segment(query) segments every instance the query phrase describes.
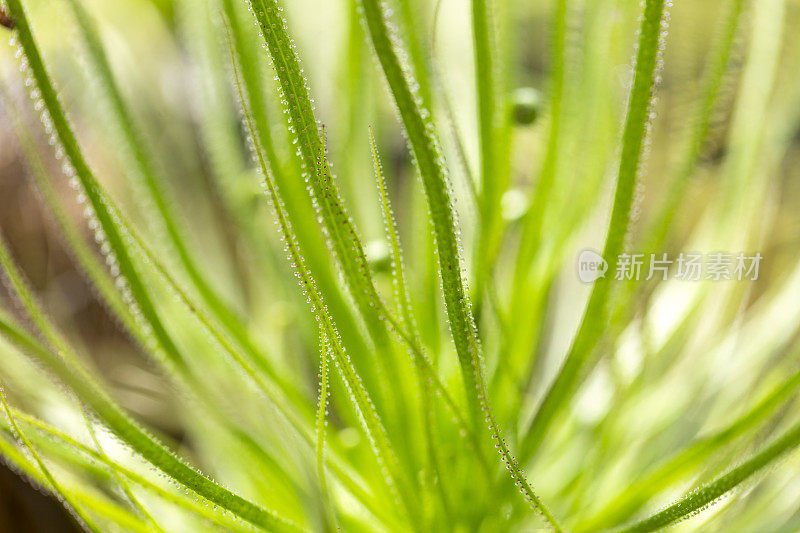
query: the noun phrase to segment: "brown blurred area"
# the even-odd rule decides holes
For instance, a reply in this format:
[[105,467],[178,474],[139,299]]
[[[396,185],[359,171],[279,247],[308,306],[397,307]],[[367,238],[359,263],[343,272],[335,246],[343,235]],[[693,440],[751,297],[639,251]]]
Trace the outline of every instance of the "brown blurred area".
[[[0,233],[10,247],[18,266],[22,270],[46,312],[70,339],[86,348],[82,351],[94,358],[90,362],[109,382],[110,388],[118,393],[118,400],[135,414],[171,437],[180,440],[180,435],[173,418],[164,414],[164,405],[169,403],[168,388],[150,359],[142,354],[126,335],[98,298],[85,275],[77,266],[52,215],[47,209],[34,182],[8,115],[0,102]],[[39,152],[73,219],[82,223],[87,242],[94,242],[79,206],[46,142],[38,136]],[[26,98],[18,93],[12,96],[20,114],[28,118],[31,132],[41,136],[40,128],[31,119],[31,111]],[[3,284],[0,288],[0,298],[11,303],[7,308],[19,310]],[[27,323],[23,314],[18,317]]]
[[[51,214],[46,211],[30,176],[7,111],[0,103],[0,233],[12,249],[15,258],[47,312],[64,330],[66,334],[88,348],[86,352],[94,356],[93,362],[111,382],[119,400],[134,413],[176,441],[183,438],[163,408],[168,394],[160,377],[149,363],[129,341],[95,296],[82,273],[78,269],[64,244]],[[37,489],[0,461],[0,532],[68,532],[81,530],[60,502],[45,491]],[[11,302],[7,308],[19,310],[19,306],[10,298],[4,279],[0,287],[0,301]],[[30,115],[23,98],[18,94],[12,96],[23,114]],[[54,161],[48,160],[49,172],[59,173]],[[139,376],[134,387],[129,378],[133,371]],[[72,203],[75,217],[81,217],[77,204]],[[40,150],[45,157],[50,157],[49,150]],[[64,193],[63,198],[71,199],[73,195]],[[25,321],[24,314],[18,313],[19,318]],[[55,180],[63,185],[64,180]]]
[[[4,236],[13,247],[17,258],[35,287],[45,292],[55,286],[68,290],[83,303],[76,311],[103,316],[91,302],[90,296],[76,277],[76,273],[63,249],[53,244],[36,199],[25,178],[23,163],[19,158],[5,113],[0,107],[0,148],[0,225]],[[0,532],[53,532],[72,532],[81,530],[60,502],[47,493],[36,488],[0,461]],[[89,321],[94,327],[103,329],[103,320]],[[4,299],[8,297],[4,287],[0,291]]]
[[[120,342],[120,336],[116,327],[99,304],[95,301],[54,232],[33,190],[6,111],[0,105],[0,227],[3,236],[12,248],[16,259],[46,307],[55,311],[56,316],[63,317],[70,315],[80,319],[73,323],[82,325],[81,337],[102,342]],[[0,461],[0,533],[11,532],[46,532],[50,533],[82,531],[59,501],[47,492],[35,487]],[[8,292],[4,284],[0,289],[0,297],[8,300]]]
[[68,533],[82,531],[65,509],[51,496],[35,488],[0,462],[0,533]]

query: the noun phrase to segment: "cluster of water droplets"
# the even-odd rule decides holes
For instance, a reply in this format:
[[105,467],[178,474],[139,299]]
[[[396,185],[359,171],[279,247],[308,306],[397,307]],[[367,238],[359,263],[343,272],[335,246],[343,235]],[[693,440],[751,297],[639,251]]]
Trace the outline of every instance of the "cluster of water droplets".
[[62,172],[68,179],[71,187],[77,191],[81,189],[81,185],[74,168],[67,156],[56,132],[53,121],[43,99],[41,91],[38,87],[23,46],[13,34],[9,40],[9,45],[15,48],[14,56],[18,62],[24,85],[33,104],[33,108],[38,114],[43,129],[48,139],[48,143],[53,148],[56,159],[62,163]]
[[[432,231],[437,247],[437,255],[443,275],[439,279],[441,291],[445,294],[449,291],[455,291],[460,305],[465,312],[459,321],[463,324],[458,327],[459,331],[453,331],[453,318],[450,310],[447,314],[447,326],[454,337],[472,337],[472,342],[477,342],[477,331],[471,310],[471,303],[468,297],[468,276],[461,259],[465,255],[461,229],[458,218],[458,211],[454,200],[456,193],[447,168],[434,123],[421,95],[420,86],[415,77],[398,28],[392,21],[392,8],[385,2],[380,2],[379,7],[383,25],[397,65],[401,71],[406,86],[397,88],[399,93],[407,91],[414,108],[413,112],[420,118],[423,132],[422,146],[416,146],[405,128],[401,129],[414,165],[422,173],[428,172],[422,168],[420,159],[424,158],[437,175],[434,179],[422,175],[429,218],[432,222]],[[384,84],[392,100],[397,118],[401,125],[405,123],[403,113],[388,80],[384,78]],[[362,0],[358,5],[364,21],[367,16]],[[433,179],[442,181],[443,186],[440,190]],[[376,60],[383,65],[382,58],[375,54]],[[440,252],[442,248],[448,249],[446,255]],[[451,277],[452,271],[457,274],[456,280]]]
[[[70,186],[75,190],[79,204],[84,206],[84,215],[98,245],[116,285],[126,303],[131,306],[134,316],[139,323],[145,337],[151,340],[150,350],[155,352],[155,344],[152,329],[139,310],[131,293],[127,280],[121,275],[119,262],[103,229],[102,224],[89,200],[87,187],[92,187],[93,198],[98,198],[104,211],[108,214],[112,223],[118,228],[125,226],[114,208],[105,199],[99,186],[92,183],[91,177],[82,179],[65,150],[46,105],[38,88],[27,58],[22,47],[13,35],[9,43],[16,48],[15,57],[19,60],[20,70],[24,76],[24,82],[34,103],[34,109],[40,113],[40,118],[49,143],[53,147],[56,158],[62,162],[62,171],[69,181]],[[216,510],[218,506],[204,499],[198,499],[192,491],[169,475],[158,470],[159,476],[175,486],[184,490],[186,494],[206,507],[212,507]],[[146,439],[165,450],[145,429],[137,428]],[[133,245],[131,236],[122,231],[123,237]],[[203,475],[193,467],[198,474]]]
[[[654,70],[652,74],[653,82],[651,86],[643,139],[637,167],[633,198],[627,230],[625,235],[624,244],[626,249],[632,247],[632,229],[636,221],[640,219],[645,192],[645,181],[640,178],[647,173],[647,166],[652,149],[652,133],[657,114],[658,97],[657,92],[663,80],[662,75],[664,64],[664,51],[666,47],[670,18],[670,9],[672,5],[672,0],[663,0],[663,8],[659,26]],[[635,71],[636,60],[634,58],[633,63]]]
[[[110,120],[108,125],[116,141],[115,145],[123,153],[122,157],[125,162],[126,175],[130,177],[129,181],[136,201],[141,207],[143,213],[152,214],[157,212],[156,202],[148,187],[145,165],[135,154],[136,149],[128,139],[124,129],[123,123],[126,119],[120,113],[113,103],[114,97],[114,89],[110,84],[113,80],[107,81],[104,76],[102,70],[96,62],[90,61],[86,54],[77,54],[79,64],[89,85],[89,89],[96,97],[93,101],[98,108],[97,116],[115,116],[119,120]],[[156,234],[160,240],[166,241],[166,230],[160,216],[146,216],[148,225]],[[102,61],[101,57],[96,59],[97,63]]]
[[[404,318],[403,308],[408,308],[410,304],[409,297],[405,286],[403,254],[397,222],[393,210],[386,179],[383,171],[377,146],[371,127],[369,133],[369,138],[379,195],[381,200],[384,228],[390,241],[391,255],[392,282],[396,303],[400,316]],[[405,325],[413,331],[417,331],[412,316],[406,317],[412,322]]]
[[335,176],[327,154],[324,137],[324,127],[315,117],[314,101],[311,97],[310,85],[301,65],[294,40],[288,36],[288,25],[281,7],[271,2],[267,9],[255,11],[250,7],[262,36],[270,65],[276,72],[275,77],[283,110],[293,144],[297,147],[295,153],[300,163],[301,173],[328,248],[339,260],[349,287],[357,300],[364,296],[370,308],[381,307],[372,282],[367,259],[353,220],[345,207],[335,183]]
[[[543,505],[534,494],[500,432],[494,418],[484,385],[482,351],[478,334],[471,310],[471,304],[466,292],[467,288],[466,277],[459,258],[464,254],[457,211],[452,200],[456,195],[449,179],[436,134],[435,127],[419,93],[419,85],[413,78],[402,44],[395,27],[387,22],[392,12],[384,2],[382,12],[396,54],[405,77],[410,94],[424,125],[426,149],[433,155],[433,163],[445,186],[443,191],[445,206],[437,206],[438,220],[432,211],[431,203],[443,199],[434,197],[427,182],[425,187],[430,217],[434,222],[434,234],[439,247],[448,247],[446,257],[438,253],[443,274],[440,279],[442,292],[455,291],[463,313],[453,310],[448,311],[448,324],[455,339],[461,338],[469,355],[470,364],[477,390],[478,399],[487,424],[503,461],[513,477],[515,484],[533,507],[544,515]],[[420,168],[417,152],[406,131],[402,130],[416,166]],[[450,318],[451,312],[460,320],[465,331],[452,332],[453,324]],[[446,271],[457,270],[458,276],[456,280],[449,279]],[[396,102],[395,110],[401,123],[404,117]],[[447,232],[454,237],[449,240]]]
[[320,369],[318,375],[318,389],[317,393],[318,401],[318,414],[316,424],[318,464],[319,470],[320,482],[324,483],[324,465],[326,453],[326,448],[325,443],[329,412],[329,400],[331,393],[329,379],[330,374],[328,364],[328,357],[333,358],[327,340],[324,330],[320,329]]
[[[139,337],[145,344],[144,348],[150,353],[159,353],[153,330],[149,322],[144,316],[131,291],[129,283],[120,270],[120,264],[89,196],[89,192],[117,228],[121,228],[121,237],[125,239],[124,225],[120,216],[108,200],[100,184],[96,182],[92,176],[80,176],[61,139],[62,132],[58,131],[43,96],[23,47],[15,34],[9,40],[10,45],[15,48],[15,55],[34,109],[38,112],[42,127],[56,160],[60,162],[62,174],[67,178],[70,187],[75,193],[78,204],[83,207],[82,213],[99,249],[115,287],[128,307],[139,329]],[[69,127],[69,116],[66,110],[61,110],[65,127]],[[128,235],[128,243],[132,242]]]
[[[394,482],[383,458],[388,449],[385,434],[376,409],[351,361],[344,347],[339,333],[313,278],[307,269],[293,230],[286,214],[286,209],[277,192],[277,188],[269,171],[248,110],[239,93],[241,109],[248,127],[247,143],[252,155],[256,161],[262,187],[275,214],[274,220],[279,230],[279,237],[302,292],[311,308],[316,321],[326,337],[334,367],[342,377],[348,397],[352,400],[355,410],[388,486],[393,488]],[[381,436],[376,437],[375,432]],[[378,443],[379,437],[382,442]]]

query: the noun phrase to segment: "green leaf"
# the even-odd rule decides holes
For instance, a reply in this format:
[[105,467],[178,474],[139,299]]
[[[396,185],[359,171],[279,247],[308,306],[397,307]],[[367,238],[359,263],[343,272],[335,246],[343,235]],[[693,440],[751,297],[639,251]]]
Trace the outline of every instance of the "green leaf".
[[[636,182],[649,123],[660,49],[663,37],[662,21],[665,11],[665,0],[646,0],[641,20],[633,83],[628,104],[613,206],[602,256],[611,262],[624,250],[624,240],[627,233]],[[612,281],[608,278],[601,278],[595,282],[579,328],[563,363],[537,411],[534,419],[524,437],[521,446],[521,455],[524,461],[536,452],[560,410],[575,390],[584,369],[605,326],[608,309],[608,299]]]
[[80,358],[44,314],[14,263],[4,242],[0,238],[0,263],[14,291],[38,329],[55,349],[55,353],[28,334],[0,310],[0,332],[35,358],[41,361],[105,422],[123,441],[159,469],[198,494],[256,525],[283,530],[298,530],[297,526],[233,493],[196,471],[151,436],[127,415],[108,395],[99,384],[99,380],[80,363]]
[[[371,399],[342,344],[337,328],[325,305],[324,300],[308,270],[295,235],[287,217],[264,153],[252,114],[243,93],[241,80],[234,60],[236,82],[246,124],[255,155],[258,160],[268,198],[275,212],[275,216],[284,245],[303,292],[307,298],[321,331],[324,335],[330,349],[333,362],[346,387],[347,392],[369,441],[384,476],[388,489],[398,498],[403,497],[406,510],[412,517],[415,513],[415,503],[410,500],[411,495],[398,487],[407,487],[408,482],[400,470],[398,462],[380,418]],[[275,42],[276,46],[284,42]]]
[[365,0],[361,2],[370,37],[406,131],[416,163],[422,177],[435,234],[446,306],[452,335],[458,355],[475,428],[481,417],[485,417],[496,446],[519,488],[531,505],[556,529],[560,529],[556,520],[545,505],[534,493],[502,436],[489,404],[483,374],[481,348],[465,289],[462,275],[455,213],[447,183],[447,175],[435,135],[435,128],[427,111],[421,108],[408,74],[402,68],[388,29],[384,10],[376,0]]
[[685,519],[700,511],[713,502],[745,481],[759,471],[778,460],[781,456],[800,445],[800,424],[796,424],[766,446],[759,452],[753,455],[741,464],[723,475],[706,484],[701,485],[661,511],[641,521],[622,529],[623,532],[645,532],[659,529],[680,520]]
[[83,507],[76,502],[71,492],[64,489],[61,485],[55,478],[35,448],[16,422],[15,418],[7,401],[5,393],[2,386],[0,386],[0,402],[13,432],[30,454],[37,465],[47,483],[58,496],[62,497],[65,504],[78,518],[82,526],[90,531],[97,533],[101,531],[88,514],[84,511]]

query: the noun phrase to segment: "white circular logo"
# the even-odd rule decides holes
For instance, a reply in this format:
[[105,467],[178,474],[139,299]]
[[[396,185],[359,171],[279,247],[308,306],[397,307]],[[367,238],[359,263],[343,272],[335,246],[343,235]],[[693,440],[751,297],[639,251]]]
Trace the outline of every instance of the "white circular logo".
[[604,277],[608,269],[608,264],[602,256],[593,250],[582,250],[578,256],[577,267],[578,278],[585,283],[591,283],[602,277]]

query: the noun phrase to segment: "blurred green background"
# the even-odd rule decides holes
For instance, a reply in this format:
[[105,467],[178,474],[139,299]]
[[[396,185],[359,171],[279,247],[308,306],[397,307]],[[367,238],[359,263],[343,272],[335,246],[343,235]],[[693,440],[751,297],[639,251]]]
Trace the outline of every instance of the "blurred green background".
[[[739,285],[670,283],[643,289],[631,307],[629,321],[578,396],[570,419],[541,454],[554,460],[534,463],[529,474],[543,493],[564,497],[563,509],[592,516],[604,500],[589,501],[586,494],[612,494],[695,435],[717,427],[726,414],[738,413],[796,367],[800,282],[800,1],[755,3],[781,10],[775,43],[759,33],[760,48],[750,44],[756,15],[747,9],[703,154],[688,182],[664,252],[760,252],[764,257],[758,281]],[[314,322],[298,295],[245,147],[217,2],[154,0],[86,0],[83,4],[96,18],[117,79],[168,178],[167,187],[201,265],[232,307],[248,317],[255,337],[281,355],[280,364],[306,377],[301,386],[311,396],[314,390]],[[636,35],[639,0],[586,0],[575,3],[568,33],[565,129],[554,195],[545,210],[542,270],[551,283],[544,314],[528,317],[542,325],[530,380],[499,399],[501,414],[521,403],[524,422],[569,344],[589,290],[574,275],[577,250],[602,247]],[[430,340],[446,329],[431,265],[417,179],[381,75],[348,0],[293,0],[284,4],[328,141],[339,182],[378,275],[385,272],[388,256],[369,154],[368,127],[375,129],[406,247],[410,281],[420,307],[433,306],[419,323]],[[32,187],[9,109],[35,127],[36,119],[10,46],[0,47],[0,82],[6,97],[0,110],[0,227],[25,273],[54,320],[91,354],[124,406],[192,453],[204,457],[198,427],[187,427],[180,396],[154,365],[129,341],[96,298],[53,227],[52,218]],[[500,69],[511,104],[534,98],[536,117],[530,124],[514,123],[511,138],[510,186],[503,198],[505,237],[492,283],[502,306],[513,294],[510,271],[519,233],[515,225],[528,206],[528,193],[540,169],[549,123],[547,109],[552,2],[498,0],[499,49],[505,52]],[[641,182],[630,241],[633,248],[671,184],[691,123],[713,37],[728,1],[674,2],[646,165]],[[463,0],[393,2],[402,22],[417,26],[423,55],[434,57],[431,72],[452,106],[454,123],[441,133],[463,227],[464,258],[474,258],[475,209],[453,131],[462,141],[468,169],[478,168],[478,142],[469,4]],[[106,111],[67,5],[57,0],[26,1],[41,48],[95,172],[139,228],[151,235],[145,212],[138,206],[117,131],[106,121]],[[725,531],[737,517],[756,531],[799,517],[800,460],[794,456],[769,473],[766,482],[746,495],[748,504],[706,523],[707,530]],[[22,521],[21,508],[53,509],[40,498],[26,504],[25,483],[4,473],[0,493],[0,526],[12,531],[57,531],[71,528],[67,515],[38,527]],[[288,139],[274,92],[269,101],[279,159],[289,161],[294,148]],[[482,326],[490,375],[500,364],[506,339],[485,322]],[[692,312],[676,353],[663,343]],[[57,181],[77,221],[82,211],[64,179]],[[728,462],[711,463],[696,469],[702,480]],[[789,420],[800,413],[795,400],[781,414]],[[57,174],[60,165],[45,151],[48,170]],[[453,357],[440,363],[446,376],[453,373]],[[727,459],[759,442],[757,434]],[[353,435],[338,427],[343,442]],[[433,113],[445,115],[441,101]]]

